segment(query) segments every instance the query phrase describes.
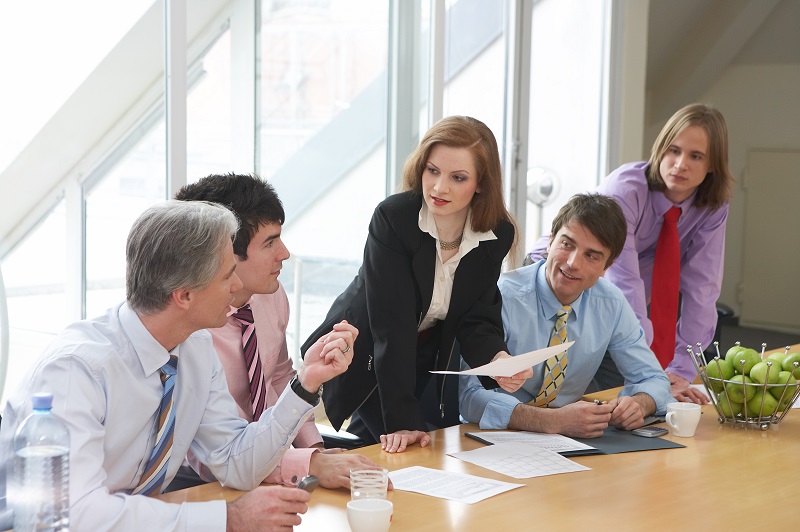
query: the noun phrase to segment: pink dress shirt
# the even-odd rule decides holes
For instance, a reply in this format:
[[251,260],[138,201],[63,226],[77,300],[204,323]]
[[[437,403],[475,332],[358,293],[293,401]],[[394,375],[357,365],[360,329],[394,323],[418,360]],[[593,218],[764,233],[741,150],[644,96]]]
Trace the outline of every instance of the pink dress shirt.
[[[248,302],[252,308],[260,358],[267,388],[267,408],[273,406],[295,373],[288,355],[286,336],[289,314],[289,303],[284,289],[281,284],[275,294],[254,294]],[[213,339],[213,344],[224,369],[229,390],[237,405],[240,417],[252,422],[252,408],[249,389],[249,377],[243,354],[241,322],[232,316],[237,309],[231,307],[227,324],[219,328],[209,330]],[[323,442],[312,415],[300,429],[293,443],[293,447],[288,449],[280,463],[265,479],[266,483],[293,485],[304,476],[308,475],[311,455],[318,450],[310,447]],[[197,469],[197,463],[190,459],[190,463]],[[206,470],[200,475],[206,477]]]

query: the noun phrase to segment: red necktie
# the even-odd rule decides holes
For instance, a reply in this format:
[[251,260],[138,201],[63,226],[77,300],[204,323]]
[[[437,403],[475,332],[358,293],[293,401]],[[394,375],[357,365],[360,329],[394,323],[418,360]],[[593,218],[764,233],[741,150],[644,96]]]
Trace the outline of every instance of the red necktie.
[[250,390],[253,418],[256,422],[266,407],[266,402],[267,392],[259,355],[252,311],[248,303],[232,315],[241,322],[242,330],[242,339],[245,362],[247,366],[250,383]]
[[681,212],[681,208],[673,206],[664,216],[664,220],[657,243],[652,279],[652,285],[650,309],[650,318],[653,326],[654,336],[651,348],[664,369],[674,359],[676,328],[680,287],[680,258],[679,237],[677,227],[677,222]]

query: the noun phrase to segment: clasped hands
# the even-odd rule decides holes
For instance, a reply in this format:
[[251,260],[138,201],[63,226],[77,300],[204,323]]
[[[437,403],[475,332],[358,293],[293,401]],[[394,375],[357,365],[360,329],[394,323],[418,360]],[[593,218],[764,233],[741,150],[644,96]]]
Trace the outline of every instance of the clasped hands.
[[333,325],[333,330],[317,340],[306,352],[303,365],[297,374],[304,388],[311,392],[316,391],[325,382],[347,370],[353,358],[353,346],[358,334],[358,329],[345,320]]

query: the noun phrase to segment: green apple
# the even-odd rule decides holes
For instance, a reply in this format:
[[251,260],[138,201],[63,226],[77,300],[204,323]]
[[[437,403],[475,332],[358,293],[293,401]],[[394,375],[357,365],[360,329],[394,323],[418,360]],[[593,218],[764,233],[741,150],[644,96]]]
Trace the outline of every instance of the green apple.
[[735,355],[740,351],[746,349],[746,348],[742,346],[737,343],[737,344],[731,347],[726,353],[724,358],[730,362]]
[[781,371],[778,375],[777,386],[769,386],[769,391],[779,402],[778,410],[781,411],[785,410],[788,406],[797,390],[797,380],[792,376],[791,372],[785,371]]
[[759,413],[762,418],[773,415],[778,410],[778,401],[770,393],[766,393],[760,389],[755,392],[752,398],[748,400],[745,407],[749,417],[759,417]]
[[743,403],[750,400],[755,395],[757,387],[749,377],[742,375],[736,375],[728,381],[725,387],[729,398],[733,401],[739,403]]
[[778,379],[780,370],[780,366],[772,361],[762,360],[754,365],[751,369],[749,373],[750,378],[755,382],[762,384],[774,384],[778,382]]
[[718,397],[718,404],[722,413],[724,417],[728,418],[732,418],[736,415],[741,413],[743,408],[743,404],[737,402],[731,401],[725,392],[721,392]]
[[766,357],[766,360],[771,360],[777,362],[777,363],[782,365],[783,360],[787,357],[789,353],[785,352],[777,352],[771,354]]
[[706,374],[709,378],[710,385],[713,390],[718,393],[724,390],[721,380],[730,380],[735,374],[732,364],[728,360],[717,358],[713,358],[706,366]]
[[730,361],[735,371],[736,372],[743,375],[748,375],[752,367],[761,360],[759,353],[754,349],[745,348],[740,350],[729,359],[726,354],[726,360]]
[[790,371],[796,379],[800,377],[800,364],[796,367],[794,367],[794,363],[796,362],[800,363],[800,353],[791,353],[783,360],[782,367],[783,371]]

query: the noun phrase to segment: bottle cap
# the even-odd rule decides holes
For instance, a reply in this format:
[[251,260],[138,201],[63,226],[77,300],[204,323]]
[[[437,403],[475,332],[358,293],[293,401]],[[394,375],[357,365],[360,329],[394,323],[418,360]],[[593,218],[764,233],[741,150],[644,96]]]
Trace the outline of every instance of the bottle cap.
[[38,410],[45,409],[50,409],[52,405],[53,394],[48,392],[46,393],[37,393],[33,394],[32,398],[33,408]]

